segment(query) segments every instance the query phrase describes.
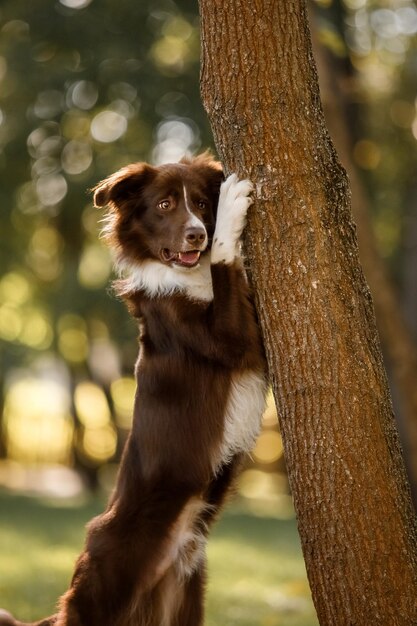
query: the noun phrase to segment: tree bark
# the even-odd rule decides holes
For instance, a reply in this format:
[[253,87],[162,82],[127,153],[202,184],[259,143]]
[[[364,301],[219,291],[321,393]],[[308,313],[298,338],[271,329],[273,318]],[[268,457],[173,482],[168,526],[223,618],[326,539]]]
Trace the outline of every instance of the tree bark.
[[416,527],[379,346],[371,298],[358,259],[356,235],[351,219],[348,181],[325,128],[304,0],[200,0],[202,39],[202,62],[201,77],[203,100],[211,122],[218,151],[226,169],[251,178],[255,184],[255,204],[248,221],[246,251],[281,427],[289,478],[297,514],[300,536],[313,598],[321,626],[417,625],[417,552]]

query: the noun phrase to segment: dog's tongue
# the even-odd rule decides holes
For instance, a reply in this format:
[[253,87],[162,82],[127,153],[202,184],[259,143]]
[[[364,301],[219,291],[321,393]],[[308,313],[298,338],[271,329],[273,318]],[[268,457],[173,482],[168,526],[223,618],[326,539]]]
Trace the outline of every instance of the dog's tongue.
[[178,256],[180,261],[184,264],[187,265],[194,265],[198,260],[200,255],[200,251],[191,251],[187,252],[179,252]]

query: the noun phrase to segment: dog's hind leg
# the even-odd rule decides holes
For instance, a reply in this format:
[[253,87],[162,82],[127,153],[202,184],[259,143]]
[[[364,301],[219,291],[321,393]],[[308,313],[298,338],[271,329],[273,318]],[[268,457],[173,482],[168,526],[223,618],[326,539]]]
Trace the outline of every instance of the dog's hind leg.
[[198,567],[184,584],[183,597],[181,605],[177,614],[170,624],[170,626],[202,626],[204,619],[204,597],[206,577],[204,563],[200,563]]
[[151,621],[151,626],[199,626],[203,624],[204,612],[204,598],[206,575],[206,565],[205,546],[209,528],[215,519],[238,472],[244,455],[236,455],[229,463],[223,466],[204,494],[204,500],[194,501],[183,513],[177,525],[177,532],[172,545],[176,547],[175,557],[169,570],[159,585],[158,617],[155,622]]
[[243,459],[243,455],[236,455],[229,463],[223,466],[204,495],[205,499],[205,505],[196,519],[194,525],[193,539],[190,543],[191,548],[187,557],[186,545],[184,553],[174,564],[177,570],[177,574],[182,582],[182,601],[175,616],[173,615],[170,622],[167,622],[167,626],[199,626],[203,624],[204,618],[204,599],[206,575],[205,541],[210,527],[216,518],[219,510],[222,506],[233,482],[240,469]]
[[180,575],[174,563],[169,569],[153,591],[147,598],[143,598],[134,615],[129,625],[134,626],[199,626],[203,624],[204,609],[205,563],[201,563],[186,579]]
[[114,500],[113,507],[90,523],[85,550],[78,561],[70,589],[62,598],[56,626],[127,626],[131,624],[131,615],[141,611],[141,603],[145,601],[151,591],[165,575],[176,558],[182,534],[197,513],[199,500],[194,485],[177,484],[164,477],[157,483],[153,482],[148,489],[144,488],[127,502]]

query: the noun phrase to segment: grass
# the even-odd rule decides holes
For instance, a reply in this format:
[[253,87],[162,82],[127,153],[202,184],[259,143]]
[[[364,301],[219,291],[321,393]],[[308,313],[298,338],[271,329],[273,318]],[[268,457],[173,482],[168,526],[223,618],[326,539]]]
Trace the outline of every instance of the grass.
[[[282,520],[270,517],[258,517],[231,507],[216,526],[209,544],[209,576],[206,626],[318,626],[311,600],[294,519]],[[99,498],[76,506],[15,495],[0,490],[0,605],[18,615],[20,619],[31,620],[53,613],[56,599],[68,586],[75,558],[82,548],[85,522],[102,510],[103,504]]]

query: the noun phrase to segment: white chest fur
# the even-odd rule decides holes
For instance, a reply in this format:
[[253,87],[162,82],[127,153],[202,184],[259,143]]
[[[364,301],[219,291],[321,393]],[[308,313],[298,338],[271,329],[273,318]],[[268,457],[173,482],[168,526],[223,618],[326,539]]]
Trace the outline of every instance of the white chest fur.
[[199,265],[194,268],[183,268],[176,266],[169,266],[154,260],[146,260],[139,265],[131,263],[122,258],[118,262],[118,268],[121,275],[126,277],[125,288],[127,292],[143,290],[149,297],[166,296],[178,292],[185,293],[190,299],[210,302],[213,298],[213,293],[210,269],[210,256],[207,254],[202,256]]
[[232,381],[225,413],[225,424],[222,442],[215,462],[216,470],[223,464],[228,462],[235,454],[249,452],[253,448],[261,426],[261,420],[265,405],[266,383],[264,376],[260,373],[251,371],[235,375]]

